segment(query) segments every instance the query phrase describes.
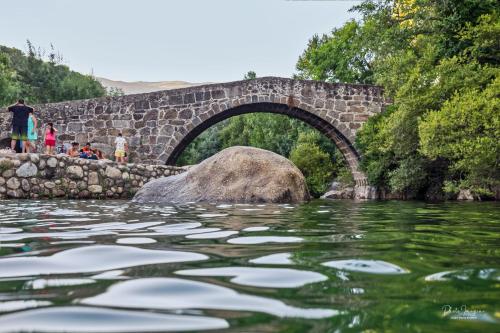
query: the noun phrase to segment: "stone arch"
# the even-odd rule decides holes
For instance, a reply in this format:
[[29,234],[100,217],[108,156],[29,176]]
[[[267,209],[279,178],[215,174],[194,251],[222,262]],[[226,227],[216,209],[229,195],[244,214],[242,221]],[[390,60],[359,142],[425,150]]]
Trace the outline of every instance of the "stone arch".
[[193,128],[182,137],[171,152],[166,162],[167,165],[174,165],[182,153],[193,140],[204,131],[219,122],[231,117],[255,112],[281,114],[301,120],[319,131],[333,141],[336,146],[342,153],[347,162],[355,181],[356,186],[367,186],[366,176],[359,169],[359,161],[360,155],[354,147],[352,142],[347,138],[331,123],[310,112],[304,110],[298,107],[290,106],[286,104],[265,102],[260,103],[253,103],[241,105],[225,110],[216,114],[202,122]]
[[[382,87],[354,84],[332,83],[272,77],[265,77],[257,79],[213,84],[141,94],[54,103],[33,106],[41,123],[54,122],[60,133],[59,140],[66,141],[91,142],[95,144],[112,145],[115,136],[120,132],[126,137],[131,148],[130,156],[134,162],[140,161],[145,164],[162,164],[175,160],[187,143],[211,125],[228,117],[240,114],[260,111],[285,114],[302,120],[317,128],[333,140],[346,157],[358,187],[366,187],[366,177],[358,168],[359,156],[352,144],[360,127],[372,116],[381,113],[389,101],[384,98]],[[0,111],[0,136],[10,134],[10,113]],[[360,198],[365,195],[356,195]]]

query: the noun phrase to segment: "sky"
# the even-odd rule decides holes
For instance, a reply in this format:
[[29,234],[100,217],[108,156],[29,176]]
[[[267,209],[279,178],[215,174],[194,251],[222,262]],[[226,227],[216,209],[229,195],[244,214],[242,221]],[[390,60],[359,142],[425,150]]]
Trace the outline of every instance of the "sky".
[[352,18],[358,18],[356,13],[347,10],[360,1],[325,0],[321,1],[252,0],[0,0],[0,44],[26,50],[26,40],[30,39],[33,44],[48,49],[52,43],[63,56],[65,64],[79,72],[115,80],[132,81],[166,81],[179,80],[193,82],[222,82],[240,80],[246,72],[253,70],[260,76],[274,76],[289,77],[295,73],[295,65],[312,35],[327,33]]

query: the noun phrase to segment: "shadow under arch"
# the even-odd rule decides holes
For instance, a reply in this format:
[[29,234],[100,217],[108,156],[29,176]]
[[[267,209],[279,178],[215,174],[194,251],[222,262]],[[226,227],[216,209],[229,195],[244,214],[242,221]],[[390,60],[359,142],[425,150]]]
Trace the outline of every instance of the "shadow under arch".
[[167,165],[175,165],[177,160],[190,143],[199,135],[204,131],[219,122],[231,117],[249,113],[267,113],[282,114],[302,121],[315,128],[333,141],[336,146],[342,153],[348,164],[357,186],[367,185],[366,176],[358,170],[359,160],[360,156],[350,141],[338,130],[332,124],[316,115],[302,109],[295,107],[291,107],[285,104],[273,103],[254,103],[237,106],[218,113],[207,119],[202,122],[185,135],[177,145],[169,156],[166,162]]

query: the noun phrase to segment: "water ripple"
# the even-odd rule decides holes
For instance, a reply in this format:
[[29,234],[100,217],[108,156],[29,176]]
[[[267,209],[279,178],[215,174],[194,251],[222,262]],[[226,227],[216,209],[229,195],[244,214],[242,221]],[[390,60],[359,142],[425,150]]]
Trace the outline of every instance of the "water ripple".
[[77,306],[70,307],[58,307],[30,310],[18,313],[8,314],[0,317],[0,332],[38,332],[57,333],[61,332],[90,333],[117,332],[145,332],[188,331],[206,329],[221,329],[228,328],[229,324],[224,319],[201,316],[197,316],[162,314],[134,311],[116,310],[101,308],[92,308]]
[[90,305],[135,308],[145,308],[171,310],[186,309],[212,309],[242,311],[251,311],[267,313],[280,317],[321,318],[331,317],[338,314],[338,311],[330,309],[306,309],[289,306],[280,301],[269,298],[240,294],[231,289],[202,282],[193,281],[174,278],[146,278],[118,283],[112,286],[104,293],[93,297],[83,299],[80,303]]
[[180,262],[196,261],[209,259],[206,255],[190,252],[155,250],[149,250],[132,247],[103,245],[93,245],[63,251],[47,257],[26,257],[0,258],[0,277],[8,277],[31,276],[50,274],[61,274],[94,272],[134,266]]
[[295,288],[303,286],[310,283],[319,282],[329,279],[322,274],[314,272],[283,268],[267,268],[245,267],[236,267],[225,267],[201,269],[185,270],[176,271],[175,273],[180,275],[203,276],[224,276],[233,277],[230,281],[237,284],[260,287],[275,288]]

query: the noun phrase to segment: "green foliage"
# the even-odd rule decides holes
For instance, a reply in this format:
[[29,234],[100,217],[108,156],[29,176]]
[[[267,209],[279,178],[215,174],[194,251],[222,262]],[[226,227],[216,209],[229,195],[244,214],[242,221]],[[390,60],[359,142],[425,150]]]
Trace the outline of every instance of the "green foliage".
[[0,174],[7,170],[8,170],[14,167],[14,163],[11,160],[7,159],[2,159],[0,162]]
[[314,197],[318,197],[327,190],[328,184],[332,177],[333,164],[329,154],[323,151],[318,144],[321,135],[316,132],[307,132],[305,133],[301,133],[296,145],[291,152],[290,157],[291,161],[301,170],[305,177],[308,188],[310,192]]
[[16,81],[16,72],[11,68],[9,59],[5,54],[0,53],[0,105],[6,105],[12,102],[18,96],[19,86]]
[[220,131],[228,121],[226,120],[215,125],[209,128],[197,137],[185,150],[181,155],[177,161],[177,165],[181,166],[188,165],[194,165],[215,154],[222,149],[222,145],[220,137]]
[[106,95],[109,96],[113,97],[120,96],[124,96],[125,94],[123,90],[123,89],[115,87],[108,87],[110,88],[106,88]]
[[299,137],[299,133],[305,131],[307,127],[303,122],[284,115],[279,115],[267,113],[252,113],[230,118],[226,126],[221,129],[220,134],[222,144],[222,148],[225,148],[236,145],[252,146],[272,151],[284,156],[289,156],[291,149]]
[[89,75],[85,75],[72,71],[66,66],[61,64],[62,58],[52,47],[48,55],[44,57],[45,51],[36,48],[28,41],[28,50],[27,55],[17,49],[0,46],[0,89],[0,105],[7,105],[13,103],[17,98],[22,98],[31,104],[90,98],[104,96],[107,92],[96,79]]
[[[453,142],[455,136],[464,137],[477,130],[484,142],[498,141],[498,135],[473,125],[469,128],[449,125],[455,133],[443,133],[441,124],[451,112],[449,105],[453,105],[458,113],[460,103],[464,113],[484,111],[484,106],[467,105],[462,102],[448,103],[474,91],[479,92],[491,85],[498,73],[500,46],[500,21],[498,15],[498,2],[490,0],[445,1],[367,0],[352,9],[361,13],[362,19],[358,22],[350,21],[330,34],[322,37],[314,36],[297,64],[300,77],[329,81],[343,81],[353,83],[374,83],[383,86],[387,96],[393,100],[393,106],[384,114],[371,118],[358,133],[357,144],[362,153],[361,167],[367,174],[370,183],[412,196],[425,192],[437,182],[443,184],[444,180],[456,182],[467,179],[467,183],[479,190],[498,182],[498,173],[485,173],[485,165],[492,166],[490,153],[479,152],[475,157],[481,161],[465,161],[470,166],[466,172],[459,162],[465,157],[451,156],[441,149],[431,152],[420,147],[431,145],[433,135],[441,135],[442,143],[449,139]],[[483,103],[492,105],[493,94],[483,96]],[[458,149],[457,154],[466,148],[456,145],[447,149]],[[479,174],[483,177],[481,184],[469,177],[477,178]],[[485,149],[483,145],[476,142],[475,149]],[[438,167],[447,169],[440,173],[435,171]],[[426,123],[427,117],[431,117],[430,123]],[[426,134],[419,133],[425,128]]]
[[460,187],[464,187],[465,184],[476,192],[493,195],[494,187],[500,185],[500,75],[495,80],[483,90],[471,89],[460,94],[455,94],[450,100],[446,101],[440,110],[430,112],[421,122],[419,126],[421,143],[421,152],[430,159],[445,158],[450,162],[450,181],[457,180]]
[[244,79],[247,80],[251,80],[256,78],[257,77],[256,72],[252,71],[247,72],[244,76]]
[[320,37],[316,34],[309,42],[307,48],[300,57],[296,66],[299,72],[297,78],[337,82],[371,83],[372,72],[370,68],[370,50],[366,48],[364,43],[360,25],[354,21],[350,21],[342,27],[338,29],[334,29],[330,35],[324,35]]

